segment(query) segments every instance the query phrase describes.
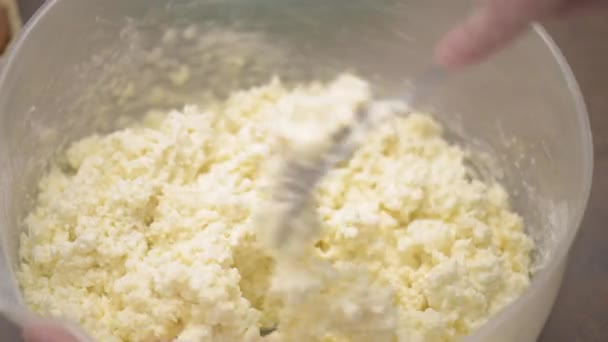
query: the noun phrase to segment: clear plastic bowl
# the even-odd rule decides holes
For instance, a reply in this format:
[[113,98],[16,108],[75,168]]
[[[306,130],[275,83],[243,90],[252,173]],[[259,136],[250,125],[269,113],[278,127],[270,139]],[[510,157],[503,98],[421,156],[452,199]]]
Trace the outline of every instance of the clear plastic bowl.
[[[7,58],[0,82],[0,141],[1,235],[4,260],[0,260],[0,291],[16,309],[23,305],[12,272],[17,263],[19,220],[30,207],[35,185],[49,159],[64,143],[95,131],[107,131],[124,121],[121,117],[136,117],[149,108],[181,106],[185,103],[202,101],[200,89],[210,89],[221,95],[231,90],[264,83],[274,74],[289,82],[331,78],[344,71],[353,71],[371,80],[377,91],[386,96],[403,93],[405,80],[428,65],[434,44],[441,34],[468,12],[467,1],[425,0],[204,0],[57,0],[48,2],[29,23]],[[488,63],[456,76],[428,107],[449,129],[450,138],[487,157],[471,161],[483,177],[499,177],[510,191],[515,209],[524,216],[527,228],[538,244],[532,284],[524,294],[469,338],[473,341],[535,341],[548,315],[559,287],[567,255],[580,223],[589,193],[592,173],[592,146],[586,110],[574,77],[557,48],[542,28],[536,26],[534,32]],[[0,340],[8,340],[8,330],[1,330]]]

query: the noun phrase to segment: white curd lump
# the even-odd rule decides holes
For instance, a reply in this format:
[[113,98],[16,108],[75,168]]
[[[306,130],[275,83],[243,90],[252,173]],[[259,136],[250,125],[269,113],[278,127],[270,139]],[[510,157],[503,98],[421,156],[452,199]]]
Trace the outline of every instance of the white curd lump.
[[329,84],[315,84],[289,89],[276,80],[262,87],[233,93],[227,100],[201,108],[190,106],[165,113],[152,113],[139,123],[106,135],[94,135],[73,143],[41,179],[35,205],[25,219],[20,249],[21,264],[17,275],[28,307],[46,317],[65,317],[78,323],[98,341],[327,341],[455,341],[474,331],[528,287],[533,243],[523,230],[522,218],[509,208],[507,192],[498,184],[471,179],[464,163],[466,152],[442,139],[442,127],[427,115],[415,114],[391,120],[372,133],[350,161],[337,165],[319,185],[311,210],[318,215],[319,228],[297,257],[285,257],[264,246],[262,235],[273,230],[267,191],[275,176],[272,171],[286,149],[313,151],[335,125],[341,125],[362,102],[371,100],[366,82],[346,74]]

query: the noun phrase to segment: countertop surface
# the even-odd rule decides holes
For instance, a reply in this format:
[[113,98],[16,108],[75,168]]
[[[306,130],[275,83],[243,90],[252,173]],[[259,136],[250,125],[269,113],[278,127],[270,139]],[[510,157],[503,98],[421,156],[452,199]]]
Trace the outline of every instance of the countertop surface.
[[592,342],[608,341],[608,179],[603,177],[608,175],[608,13],[605,17],[579,18],[560,23],[548,24],[549,30],[568,60],[580,85],[588,107],[593,134],[595,153],[594,179],[590,201],[577,239],[572,249],[563,284],[551,315],[539,340],[541,342],[575,342],[579,341]]

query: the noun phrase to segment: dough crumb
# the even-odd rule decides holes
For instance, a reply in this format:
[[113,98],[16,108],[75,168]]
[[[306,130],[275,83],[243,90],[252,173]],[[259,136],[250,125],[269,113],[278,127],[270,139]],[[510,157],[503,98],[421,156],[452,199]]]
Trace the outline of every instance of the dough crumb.
[[[509,208],[507,192],[498,184],[471,180],[465,166],[465,151],[443,139],[441,126],[428,115],[416,114],[392,120],[373,132],[349,162],[336,166],[318,187],[312,207],[319,217],[319,235],[308,244],[305,257],[297,260],[279,259],[260,242],[256,216],[268,199],[266,189],[273,180],[269,168],[281,157],[277,142],[281,134],[302,137],[297,144],[316,144],[315,133],[324,134],[308,121],[307,131],[288,133],[280,124],[287,116],[300,118],[312,113],[322,120],[345,118],[370,93],[366,82],[348,74],[327,85],[313,84],[288,89],[278,79],[258,88],[235,92],[223,102],[210,104],[207,109],[190,106],[164,113],[155,112],[139,123],[106,135],[94,135],[73,143],[41,179],[35,206],[25,219],[21,239],[18,278],[28,307],[44,316],[68,318],[78,323],[98,341],[143,341],[159,339],[185,341],[452,341],[471,333],[528,287],[533,242],[524,232],[522,219]],[[260,332],[270,330],[275,331],[263,337]],[[180,72],[175,81],[185,79]]]

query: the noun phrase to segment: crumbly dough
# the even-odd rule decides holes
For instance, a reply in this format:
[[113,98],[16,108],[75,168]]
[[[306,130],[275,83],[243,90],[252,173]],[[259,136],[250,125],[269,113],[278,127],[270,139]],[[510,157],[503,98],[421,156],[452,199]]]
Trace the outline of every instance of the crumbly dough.
[[[40,182],[36,204],[25,220],[20,249],[21,261],[18,277],[28,307],[46,316],[64,316],[77,321],[98,341],[140,341],[175,338],[180,341],[453,341],[473,331],[523,291],[529,282],[532,242],[524,232],[521,218],[509,209],[508,196],[500,185],[471,179],[464,163],[466,152],[442,139],[442,128],[430,117],[418,114],[391,121],[374,132],[349,162],[337,166],[319,186],[315,202],[321,228],[317,240],[311,242],[305,258],[283,260],[260,244],[260,213],[268,202],[267,188],[272,182],[271,166],[281,155],[281,117],[323,112],[327,118],[338,117],[354,107],[368,93],[348,97],[350,89],[361,89],[361,80],[345,75],[328,85],[316,84],[287,90],[277,79],[265,86],[232,94],[230,98],[203,110],[189,105],[181,111],[149,114],[140,124],[105,135],[90,136],[71,145]],[[261,329],[277,329],[266,337],[259,336]]]

